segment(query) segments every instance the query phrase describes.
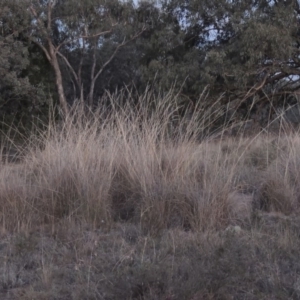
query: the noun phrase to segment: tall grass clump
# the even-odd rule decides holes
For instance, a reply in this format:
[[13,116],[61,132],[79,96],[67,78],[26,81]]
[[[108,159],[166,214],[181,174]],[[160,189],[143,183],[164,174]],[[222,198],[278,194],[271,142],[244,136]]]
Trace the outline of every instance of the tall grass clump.
[[1,223],[5,230],[19,230],[24,227],[29,229],[33,226],[47,223],[54,224],[63,218],[71,219],[92,224],[96,227],[110,227],[114,221],[131,221],[141,225],[144,230],[155,232],[170,226],[183,226],[187,228],[198,226],[199,215],[204,207],[213,205],[214,198],[211,194],[209,200],[204,200],[206,196],[203,191],[208,171],[208,167],[199,154],[199,150],[196,145],[199,128],[195,124],[193,115],[188,119],[181,115],[173,93],[153,99],[153,95],[149,91],[136,100],[132,96],[123,94],[115,95],[106,95],[106,101],[110,102],[110,109],[100,110],[92,113],[79,106],[73,109],[66,121],[59,126],[51,123],[47,130],[36,135],[27,143],[27,152],[22,162],[18,164],[8,164],[3,162],[0,179],[2,186],[0,194],[1,204]]
[[299,162],[294,162],[299,146],[296,138],[287,138],[291,145],[284,155],[280,146],[280,138],[274,139],[268,136],[261,137],[262,133],[248,138],[232,138],[222,139],[222,134],[216,139],[202,137],[214,120],[196,107],[184,112],[178,104],[177,97],[173,92],[155,97],[149,91],[135,99],[130,93],[120,93],[116,95],[106,94],[104,101],[110,104],[108,108],[90,112],[79,105],[74,108],[63,124],[49,124],[48,129],[30,138],[27,144],[27,153],[20,164],[2,164],[0,176],[0,219],[3,230],[15,230],[30,229],[43,224],[54,225],[62,220],[67,220],[89,224],[95,228],[112,228],[116,222],[130,222],[136,224],[145,232],[156,234],[166,229],[177,227],[187,230],[200,231],[222,229],[231,224],[250,225],[254,209],[276,210],[286,213],[293,211],[298,203],[296,195],[298,190],[298,169],[294,167]]

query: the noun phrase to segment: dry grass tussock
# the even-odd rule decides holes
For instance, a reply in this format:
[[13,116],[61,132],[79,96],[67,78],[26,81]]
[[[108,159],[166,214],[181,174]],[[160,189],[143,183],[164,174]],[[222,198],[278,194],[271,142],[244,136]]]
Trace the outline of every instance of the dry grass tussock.
[[[79,108],[62,127],[53,126],[27,140],[25,156],[17,163],[2,161],[0,172],[0,299],[234,299],[300,299],[299,257],[300,143],[299,133],[281,132],[278,136],[260,132],[250,137],[201,138],[206,122],[197,114],[186,116],[179,122],[179,108],[170,101],[171,93],[160,100],[155,108],[142,104],[150,102],[142,97],[138,104],[116,105],[108,112],[83,113]],[[112,105],[121,99],[111,98]]]

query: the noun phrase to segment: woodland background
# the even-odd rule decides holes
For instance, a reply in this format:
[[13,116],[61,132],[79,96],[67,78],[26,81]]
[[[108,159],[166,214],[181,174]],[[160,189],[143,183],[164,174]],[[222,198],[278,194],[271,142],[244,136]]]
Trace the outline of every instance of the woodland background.
[[168,0],[154,1],[84,0],[0,0],[0,300],[58,300],[81,299],[129,300],[274,299],[300,299],[300,107],[299,98],[300,76],[300,2],[295,0]]
[[[104,95],[122,90],[133,97],[150,89],[155,94],[166,94],[172,89],[177,95],[176,100],[183,110],[199,107],[204,110],[214,107],[218,112],[217,123],[232,122],[256,118],[263,125],[282,109],[297,105],[300,81],[299,32],[300,3],[296,0],[283,1],[257,0],[230,1],[226,0],[174,0],[150,1],[88,0],[0,0],[0,118],[5,124],[18,123],[26,126],[32,123],[33,118],[44,120],[48,118],[49,107],[58,104],[61,115],[67,114],[74,103],[80,102],[93,109],[109,105]],[[294,123],[300,122],[296,115]]]

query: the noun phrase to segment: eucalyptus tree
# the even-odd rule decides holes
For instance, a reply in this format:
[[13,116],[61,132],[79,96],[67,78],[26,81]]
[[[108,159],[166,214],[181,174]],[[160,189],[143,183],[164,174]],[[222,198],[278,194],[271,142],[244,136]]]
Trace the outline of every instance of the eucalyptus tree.
[[[72,6],[74,13],[77,12],[74,19],[68,24],[70,31],[76,36],[73,36],[70,43],[63,45],[58,53],[62,60],[68,68],[73,82],[73,90],[79,91],[79,97],[82,102],[84,98],[87,99],[89,105],[93,104],[95,96],[95,89],[97,81],[117,56],[120,50],[128,45],[141,35],[144,30],[144,25],[136,20],[134,10],[134,6],[132,2],[122,2],[115,0],[110,2],[104,1],[100,2],[96,0],[97,4],[95,7],[95,1],[85,2],[81,3],[77,2],[77,6]],[[79,38],[77,32],[80,27],[82,33]]]
[[210,85],[214,92],[224,94],[225,91],[228,99],[248,99],[257,93],[265,93],[272,91],[272,87],[284,79],[295,90],[300,86],[295,83],[299,78],[299,20],[300,12],[299,1],[295,0],[286,1],[254,0],[238,0],[234,1],[224,0],[172,0],[165,1],[164,8],[166,12],[181,21],[186,36],[185,41],[196,51],[205,51],[205,58],[199,82]]
[[[38,46],[41,50],[53,69],[59,101],[63,114],[67,115],[69,111],[69,104],[66,96],[63,76],[61,71],[67,69],[72,76],[76,91],[79,91],[81,101],[86,96],[90,104],[93,102],[95,83],[104,70],[112,61],[120,49],[138,37],[143,31],[143,27],[136,24],[135,19],[131,17],[131,12],[133,8],[133,2],[122,2],[118,0],[105,1],[101,0],[9,0],[6,5],[8,11],[12,18],[20,17],[23,21],[18,23],[18,33],[21,34],[23,39]],[[84,89],[82,75],[82,70],[85,60],[90,58],[92,53],[92,64],[90,70],[90,82],[88,96],[83,93]],[[104,59],[99,58],[98,50],[105,45],[109,40],[110,44],[110,54]],[[79,62],[75,67],[70,60],[69,57],[74,50],[79,56]],[[11,31],[15,30],[12,26]]]

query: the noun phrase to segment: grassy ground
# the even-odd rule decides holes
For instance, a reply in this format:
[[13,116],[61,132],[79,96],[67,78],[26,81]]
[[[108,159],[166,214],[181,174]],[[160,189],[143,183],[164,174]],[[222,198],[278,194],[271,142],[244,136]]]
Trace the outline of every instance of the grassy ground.
[[97,113],[87,118],[77,116],[58,128],[53,126],[47,131],[28,140],[26,153],[19,163],[3,161],[0,170],[0,299],[186,299],[300,299],[300,216],[299,212],[300,178],[300,135],[283,130],[277,135],[260,132],[247,137],[227,137],[220,135],[216,138],[199,139],[207,121],[194,114],[179,124],[174,117],[176,113],[167,96],[152,114],[145,105],[116,107],[109,113]]

